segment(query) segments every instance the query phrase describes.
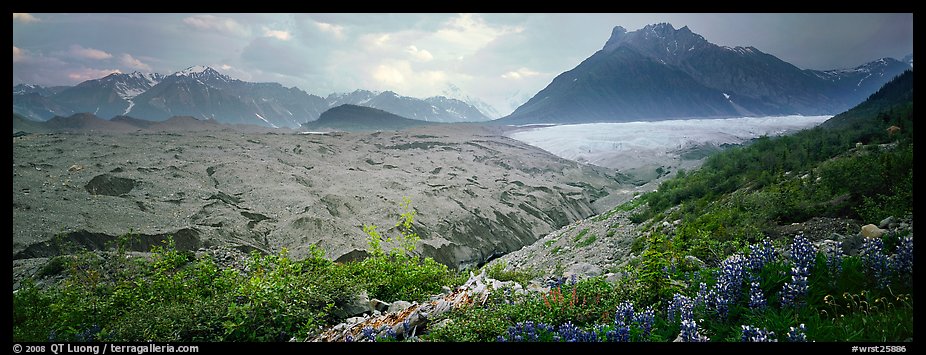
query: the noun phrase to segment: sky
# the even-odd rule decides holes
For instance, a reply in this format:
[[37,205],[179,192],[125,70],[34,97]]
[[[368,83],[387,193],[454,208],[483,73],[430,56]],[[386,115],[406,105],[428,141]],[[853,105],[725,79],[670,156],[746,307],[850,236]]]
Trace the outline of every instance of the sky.
[[649,24],[668,22],[676,28],[687,26],[714,44],[730,46],[751,46],[805,69],[831,69],[852,67],[884,57],[900,58],[913,52],[913,14],[609,14],[605,13],[531,14],[92,14],[13,13],[13,84],[72,85],[116,72],[129,73],[135,71],[169,74],[194,65],[206,65],[237,79],[256,82],[276,82],[320,96],[359,89],[393,92],[418,98],[450,94],[451,90],[492,105],[500,116],[508,114],[550,83],[555,76],[571,69],[603,47],[615,25],[633,31]]

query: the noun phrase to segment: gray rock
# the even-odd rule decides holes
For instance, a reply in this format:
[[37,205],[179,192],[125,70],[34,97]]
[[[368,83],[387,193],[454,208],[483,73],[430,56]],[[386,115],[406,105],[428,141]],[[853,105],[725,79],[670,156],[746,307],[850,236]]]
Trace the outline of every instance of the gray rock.
[[904,230],[909,229],[910,225],[909,224],[905,222],[902,222],[898,224],[898,228]]
[[603,273],[602,269],[598,266],[585,262],[580,262],[569,267],[564,274],[564,276],[569,277],[575,275],[579,278],[585,278],[598,276]]
[[858,255],[861,248],[864,242],[864,238],[859,234],[855,234],[857,235],[847,236],[842,239],[843,247],[843,253],[847,255],[853,256]]
[[339,325],[340,326],[344,324],[350,325],[357,324],[362,322],[367,318],[363,317],[349,317],[351,318],[347,318],[343,324]]
[[385,302],[375,298],[371,300],[371,307],[376,310],[381,312],[385,311],[391,307],[390,303]]
[[608,273],[604,275],[605,279],[605,281],[610,283],[614,283],[618,281],[623,277],[623,273]]
[[881,229],[876,226],[872,224],[868,224],[861,228],[861,233],[863,237],[868,238],[880,238],[886,231],[883,229]]
[[895,217],[893,216],[889,216],[879,222],[878,227],[883,229],[888,228],[891,224],[895,222]]
[[358,315],[371,313],[375,310],[371,306],[370,301],[365,290],[360,293],[356,295],[342,304],[336,305],[335,310],[332,312],[335,317],[340,318],[344,318],[353,317]]
[[405,301],[400,300],[393,302],[388,308],[387,313],[393,313],[400,312],[406,309],[411,306],[412,306],[412,303]]

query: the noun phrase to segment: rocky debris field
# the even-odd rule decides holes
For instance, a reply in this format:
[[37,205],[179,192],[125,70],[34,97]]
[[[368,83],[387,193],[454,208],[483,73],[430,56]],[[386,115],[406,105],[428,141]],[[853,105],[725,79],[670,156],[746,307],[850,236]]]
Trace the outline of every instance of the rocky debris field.
[[605,210],[629,198],[625,176],[613,170],[572,162],[478,126],[441,126],[398,132],[311,134],[245,133],[230,131],[171,132],[116,134],[33,134],[13,138],[13,268],[27,260],[74,252],[112,248],[122,237],[130,251],[147,251],[171,236],[181,250],[224,248],[247,254],[252,251],[277,252],[285,247],[297,258],[316,245],[324,249],[328,257],[341,261],[364,256],[367,245],[362,225],[378,224],[381,233],[393,235],[403,197],[409,197],[417,212],[414,229],[422,238],[419,252],[454,267],[475,266],[529,244],[549,232]]

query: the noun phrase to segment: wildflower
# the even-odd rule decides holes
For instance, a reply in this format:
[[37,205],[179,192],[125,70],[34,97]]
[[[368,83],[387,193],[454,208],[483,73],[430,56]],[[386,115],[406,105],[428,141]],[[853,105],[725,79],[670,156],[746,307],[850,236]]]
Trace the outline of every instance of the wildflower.
[[777,342],[775,338],[775,333],[767,330],[744,325],[742,325],[742,333],[741,342]]
[[740,294],[743,281],[746,274],[746,260],[741,254],[735,254],[723,261],[720,268],[717,273],[717,282],[714,287],[713,297],[710,298],[718,314],[725,318],[728,314],[729,306],[737,302]]
[[385,338],[389,340],[396,340],[397,336],[396,332],[392,328],[388,328],[386,331]]
[[868,238],[863,245],[863,259],[865,263],[871,271],[872,276],[878,281],[878,286],[881,288],[885,288],[889,286],[890,268],[889,260],[883,252],[883,243],[881,239],[875,238]]
[[702,306],[706,306],[711,296],[706,283],[702,282],[699,285],[699,290],[695,298],[694,305],[695,307]]
[[910,235],[900,239],[893,261],[892,266],[894,272],[903,275],[912,275],[913,271],[913,239]]
[[689,319],[693,317],[692,313],[693,303],[689,298],[676,292],[673,296],[673,299],[670,303],[667,309],[667,315],[669,320],[674,320],[678,314],[682,319],[688,318]]
[[683,319],[681,324],[681,328],[680,337],[683,342],[708,342],[709,338],[705,336],[699,334],[697,324],[694,320],[690,319]]
[[648,307],[642,312],[638,313],[635,317],[635,322],[640,325],[642,331],[642,336],[644,339],[649,337],[653,324],[655,321],[655,315],[654,311],[652,307]]
[[834,279],[841,273],[842,269],[842,262],[843,258],[842,247],[842,242],[837,242],[832,248],[831,250],[826,253],[827,268],[832,274]]
[[766,299],[763,293],[759,282],[754,281],[750,283],[750,294],[749,307],[753,309],[763,309],[766,305]]
[[615,324],[621,323],[619,324],[629,325],[633,321],[634,317],[634,308],[632,303],[628,301],[625,301],[618,305],[615,315]]
[[605,335],[607,342],[629,342],[629,327],[623,325],[619,326],[615,325],[615,329],[608,331]]
[[376,333],[373,327],[369,326],[365,326],[362,330],[362,332],[365,338],[369,341],[374,342],[376,341],[375,337]]
[[752,272],[758,272],[762,270],[765,264],[774,260],[776,255],[775,249],[770,240],[766,239],[760,244],[754,244],[749,247],[750,251],[747,265]]
[[790,247],[790,257],[796,267],[811,270],[814,266],[816,254],[816,249],[811,242],[802,235],[799,235],[794,238]]
[[559,326],[558,333],[559,337],[554,336],[554,339],[558,339],[567,342],[597,342],[597,334],[593,331],[583,331],[571,323],[567,321],[568,322]]
[[807,340],[805,333],[807,329],[803,323],[796,328],[791,326],[788,335],[788,342],[806,342]]
[[805,276],[807,273],[806,269],[802,269],[795,267],[791,270],[792,276],[792,280],[784,285],[781,294],[781,305],[784,307],[799,307],[803,305],[803,299],[806,295],[808,291],[807,276]]

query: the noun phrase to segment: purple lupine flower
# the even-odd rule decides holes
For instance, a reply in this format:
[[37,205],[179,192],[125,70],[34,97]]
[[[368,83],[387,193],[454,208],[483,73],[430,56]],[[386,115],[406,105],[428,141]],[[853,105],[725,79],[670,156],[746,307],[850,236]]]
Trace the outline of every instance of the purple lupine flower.
[[580,331],[577,326],[573,325],[571,322],[567,321],[566,323],[559,326],[558,333],[562,339],[566,342],[577,342],[578,334]]
[[796,267],[808,270],[812,270],[816,259],[816,249],[810,241],[801,234],[795,237],[790,247],[790,258]]
[[833,276],[834,281],[838,275],[842,272],[843,249],[842,242],[836,242],[833,246],[831,250],[826,253],[827,269]]
[[805,276],[807,273],[806,269],[802,270],[800,268],[794,267],[791,272],[792,274],[792,280],[784,285],[781,294],[781,303],[782,307],[800,307],[804,305],[804,299],[808,291],[807,276]]
[[806,333],[806,326],[802,323],[796,328],[791,326],[788,335],[788,342],[807,342]]
[[643,311],[638,313],[635,317],[635,322],[639,325],[642,330],[642,337],[645,339],[649,337],[653,325],[655,321],[655,313],[653,307],[648,307]]
[[681,328],[680,335],[682,342],[708,342],[709,338],[700,334],[699,335],[697,323],[693,319],[683,319],[681,323]]
[[750,284],[750,294],[749,307],[753,309],[760,309],[765,308],[767,304],[766,299],[763,293],[759,282],[753,281]]
[[352,335],[351,334],[347,334],[345,338],[345,342],[354,342],[354,339]]
[[778,342],[775,338],[775,333],[767,330],[749,326],[745,325],[742,325],[742,333],[741,342]]
[[375,335],[377,334],[372,326],[365,326],[362,330],[362,332],[364,336],[368,341],[372,342],[376,342]]
[[883,251],[883,240],[876,238],[867,238],[863,245],[863,258],[864,262],[871,272],[872,276],[878,281],[878,286],[881,288],[886,288],[890,283],[890,263]]
[[535,323],[532,321],[518,322],[515,325],[508,328],[508,336],[505,341],[519,342],[526,341],[533,342],[540,341],[541,336],[552,333],[554,332],[554,328],[544,323]]
[[619,324],[630,325],[634,318],[634,307],[632,303],[628,301],[624,301],[618,305],[615,314],[615,319],[614,321],[615,325]]
[[713,303],[715,311],[724,319],[728,314],[729,307],[737,302],[741,291],[744,278],[746,274],[746,260],[741,254],[734,254],[723,261],[720,268],[717,273],[717,282],[714,286],[712,296],[714,297],[709,298]]
[[389,328],[386,330],[385,337],[385,338],[389,340],[393,340],[393,341],[397,339],[397,335],[393,328]]
[[752,272],[757,272],[761,271],[764,265],[774,260],[776,256],[775,248],[774,247],[769,239],[764,239],[761,244],[754,244],[749,246],[750,251],[747,265]]
[[894,256],[892,266],[894,272],[901,275],[913,275],[913,237],[907,236],[908,237],[901,238]]
[[699,285],[699,289],[696,295],[694,302],[694,306],[697,307],[706,306],[711,296],[710,292],[709,292],[707,284],[702,281]]
[[683,319],[688,318],[688,319],[693,318],[692,312],[693,306],[693,302],[687,297],[679,293],[675,293],[673,296],[673,300],[669,303],[667,310],[667,315],[669,320],[671,321],[676,319],[676,315]]

